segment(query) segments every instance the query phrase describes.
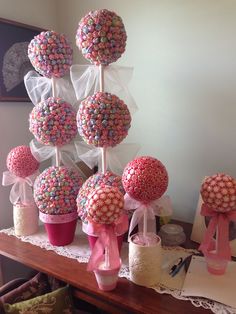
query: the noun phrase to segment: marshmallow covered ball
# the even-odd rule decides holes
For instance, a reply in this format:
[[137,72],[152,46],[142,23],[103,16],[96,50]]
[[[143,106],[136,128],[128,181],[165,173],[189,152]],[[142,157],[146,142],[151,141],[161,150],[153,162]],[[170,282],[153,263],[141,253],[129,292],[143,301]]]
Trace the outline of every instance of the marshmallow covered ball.
[[66,144],[73,140],[77,134],[77,130],[76,113],[72,106],[61,98],[51,97],[35,106],[30,114],[29,121],[30,124],[29,129],[40,143],[46,145],[61,146]]
[[65,36],[54,31],[41,32],[41,33],[33,38],[30,43],[28,47],[28,56],[34,68],[38,72],[43,76],[50,78],[54,77],[59,78],[63,77],[69,70],[72,63],[72,55],[73,51]]
[[124,197],[117,187],[112,187],[107,186],[95,189],[88,195],[88,199],[86,205],[88,209],[88,220],[96,223],[105,224],[110,224],[116,221],[123,213],[124,201]]
[[168,174],[166,169],[164,165],[160,161],[155,158],[147,156],[142,156],[144,157],[139,157],[128,163],[124,170],[122,177],[123,186],[127,194],[131,197],[139,201],[146,203],[159,198],[164,194],[168,186]]
[[79,133],[84,140],[84,141],[97,147],[105,147],[114,146],[118,144],[127,136],[131,123],[131,116],[128,108],[126,104],[120,99],[116,96],[112,94],[104,92],[98,92],[90,96],[89,96],[80,104],[79,109],[77,115],[77,121],[78,129]]
[[36,179],[34,186],[34,198],[37,205],[40,211],[47,214],[51,214],[55,215],[60,214],[66,214],[77,210],[76,203],[76,198],[79,191],[83,183],[82,179],[78,172],[72,169],[62,166],[59,167],[53,166],[44,170]]
[[236,210],[236,180],[232,177],[226,174],[221,174],[221,173],[206,178],[203,183],[201,187],[201,191],[200,192],[204,203],[214,210],[218,212],[226,212],[232,210]]
[[97,173],[89,177],[84,183],[79,191],[77,198],[77,206],[78,214],[82,221],[85,221],[87,218],[87,212],[86,203],[89,195],[93,189],[98,188],[98,187],[103,188],[106,186],[114,187],[118,188],[120,192],[124,195],[125,194],[122,183],[121,176],[119,176],[109,171],[107,171],[103,174],[104,173]]
[[21,145],[23,146],[18,146],[12,149],[8,154],[6,162],[8,170],[17,176],[23,178],[27,177],[31,175],[37,171],[39,167],[39,163],[32,154],[29,146],[27,146]]
[[100,10],[92,11],[83,17],[79,23],[77,32],[76,37],[76,44],[81,51],[84,57],[92,63],[96,65],[107,65],[115,61],[120,58],[122,54],[125,50],[127,37],[124,25],[122,19],[115,13],[105,9]]

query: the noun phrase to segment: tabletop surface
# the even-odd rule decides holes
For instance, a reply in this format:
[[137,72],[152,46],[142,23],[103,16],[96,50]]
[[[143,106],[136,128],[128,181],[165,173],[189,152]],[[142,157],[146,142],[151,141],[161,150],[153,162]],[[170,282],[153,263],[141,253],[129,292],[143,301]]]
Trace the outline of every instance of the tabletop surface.
[[[190,301],[178,300],[170,295],[157,293],[152,289],[147,288],[136,285],[124,278],[119,278],[117,287],[114,291],[104,292],[98,289],[95,276],[86,270],[87,263],[80,263],[76,260],[61,256],[52,251],[48,251],[34,245],[22,241],[15,237],[0,233],[0,254],[39,271],[46,273],[64,281],[76,288],[76,295],[99,306],[99,304],[108,304],[108,308],[113,308],[112,313],[145,313],[149,314],[156,313],[164,314],[169,313],[194,313],[211,313],[211,311],[193,306]],[[186,247],[193,247],[194,245],[191,241],[187,241]],[[186,233],[189,233],[190,227],[186,223],[185,228]]]

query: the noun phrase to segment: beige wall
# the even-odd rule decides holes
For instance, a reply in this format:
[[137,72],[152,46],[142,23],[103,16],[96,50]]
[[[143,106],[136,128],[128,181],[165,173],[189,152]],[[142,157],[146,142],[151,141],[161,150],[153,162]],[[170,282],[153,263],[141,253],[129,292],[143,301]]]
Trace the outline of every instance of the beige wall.
[[[236,23],[236,2],[232,0],[118,0],[90,0],[20,1],[0,0],[1,16],[48,28],[53,27],[67,35],[73,43],[78,22],[82,16],[90,10],[101,8],[106,8],[116,11],[123,19],[128,33],[127,50],[118,63],[134,67],[134,76],[130,87],[140,109],[134,116],[128,140],[138,142],[143,146],[139,154],[153,155],[165,164],[169,172],[170,182],[168,191],[172,199],[174,207],[174,217],[192,222],[197,201],[201,181],[204,176],[224,171],[236,177],[236,147],[235,143],[236,91],[235,85],[236,65],[235,61],[236,49],[235,35]],[[19,144],[20,139],[27,142],[29,138],[27,120],[30,105],[15,104],[0,104],[0,109],[6,119],[0,115],[1,132],[5,134],[10,120],[17,126],[3,143],[1,162],[5,157],[10,146]],[[11,207],[7,200],[8,190],[0,188],[1,210]],[[75,62],[85,62],[78,50],[74,47]]]

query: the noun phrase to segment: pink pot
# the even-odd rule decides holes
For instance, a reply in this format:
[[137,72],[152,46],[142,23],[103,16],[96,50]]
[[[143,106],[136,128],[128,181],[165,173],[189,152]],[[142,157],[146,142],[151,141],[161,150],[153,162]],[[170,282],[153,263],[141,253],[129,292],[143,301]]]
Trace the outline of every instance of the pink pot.
[[214,254],[215,253],[210,252],[209,253],[205,253],[205,258],[207,265],[207,269],[209,273],[216,275],[223,275],[225,272],[227,267],[228,261],[224,259],[221,259]]
[[73,242],[74,237],[77,223],[77,212],[73,212],[68,214],[57,215],[53,215],[45,214],[40,212],[40,220],[44,222],[44,224],[48,237],[49,241],[52,245],[59,246],[64,246],[69,244]]
[[[117,285],[119,271],[120,269],[120,265],[118,268],[114,269],[104,269],[101,267],[100,266],[98,270],[97,268],[94,272],[97,282],[99,289],[105,291],[111,291],[115,289]],[[120,264],[121,266],[121,263]]]

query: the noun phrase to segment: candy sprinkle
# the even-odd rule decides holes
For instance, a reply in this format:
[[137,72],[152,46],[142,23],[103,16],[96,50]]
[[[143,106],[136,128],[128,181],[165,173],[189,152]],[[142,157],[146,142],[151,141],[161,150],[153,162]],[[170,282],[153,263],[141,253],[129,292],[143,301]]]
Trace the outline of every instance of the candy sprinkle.
[[125,194],[122,183],[121,177],[109,171],[107,171],[103,174],[104,173],[97,173],[92,176],[89,177],[84,183],[79,191],[77,198],[77,209],[79,217],[84,221],[87,219],[87,214],[88,208],[86,207],[86,203],[89,195],[93,189],[98,188],[98,187],[103,188],[106,186],[117,187],[122,194]]
[[29,121],[30,123],[29,129],[40,143],[47,145],[61,146],[66,144],[73,140],[77,133],[76,113],[71,105],[60,98],[51,97],[44,101],[43,101],[34,107],[30,115]]
[[77,121],[78,129],[79,133],[84,140],[89,144],[91,144],[97,147],[105,147],[114,146],[118,144],[127,136],[131,123],[131,116],[128,108],[126,104],[120,99],[116,96],[109,93],[98,92],[90,96],[89,96],[80,104],[79,109],[77,115]]
[[106,186],[102,188],[97,188],[92,191],[88,196],[86,207],[88,208],[88,220],[98,223],[105,224],[110,224],[114,222],[121,216],[123,212],[124,202],[124,195],[120,192],[118,188]]
[[28,47],[28,56],[35,70],[45,77],[52,78],[52,77],[59,78],[63,77],[68,71],[72,63],[72,55],[73,51],[65,36],[54,31],[41,32],[41,33],[33,38],[30,43]]
[[96,65],[107,65],[115,61],[120,58],[122,54],[125,50],[127,37],[124,25],[121,18],[115,13],[105,9],[101,9],[103,10],[98,10],[89,12],[86,16],[82,18],[79,24],[76,36],[76,44],[81,51],[85,58]]
[[34,198],[37,205],[40,211],[47,214],[66,214],[77,210],[76,203],[76,198],[83,181],[78,172],[72,169],[63,166],[59,167],[53,166],[44,170],[36,179],[34,189]]
[[20,177],[24,178],[29,176],[33,174],[39,167],[39,163],[32,154],[29,146],[27,146],[21,145],[23,146],[18,146],[12,149],[9,153],[7,157],[7,162],[6,160],[8,170],[17,176]]
[[139,201],[146,203],[159,198],[164,194],[167,188],[168,184],[168,174],[166,169],[164,165],[160,161],[155,158],[147,156],[142,156],[144,157],[139,157],[128,163],[124,170],[122,177],[122,182],[125,190],[130,196]]

